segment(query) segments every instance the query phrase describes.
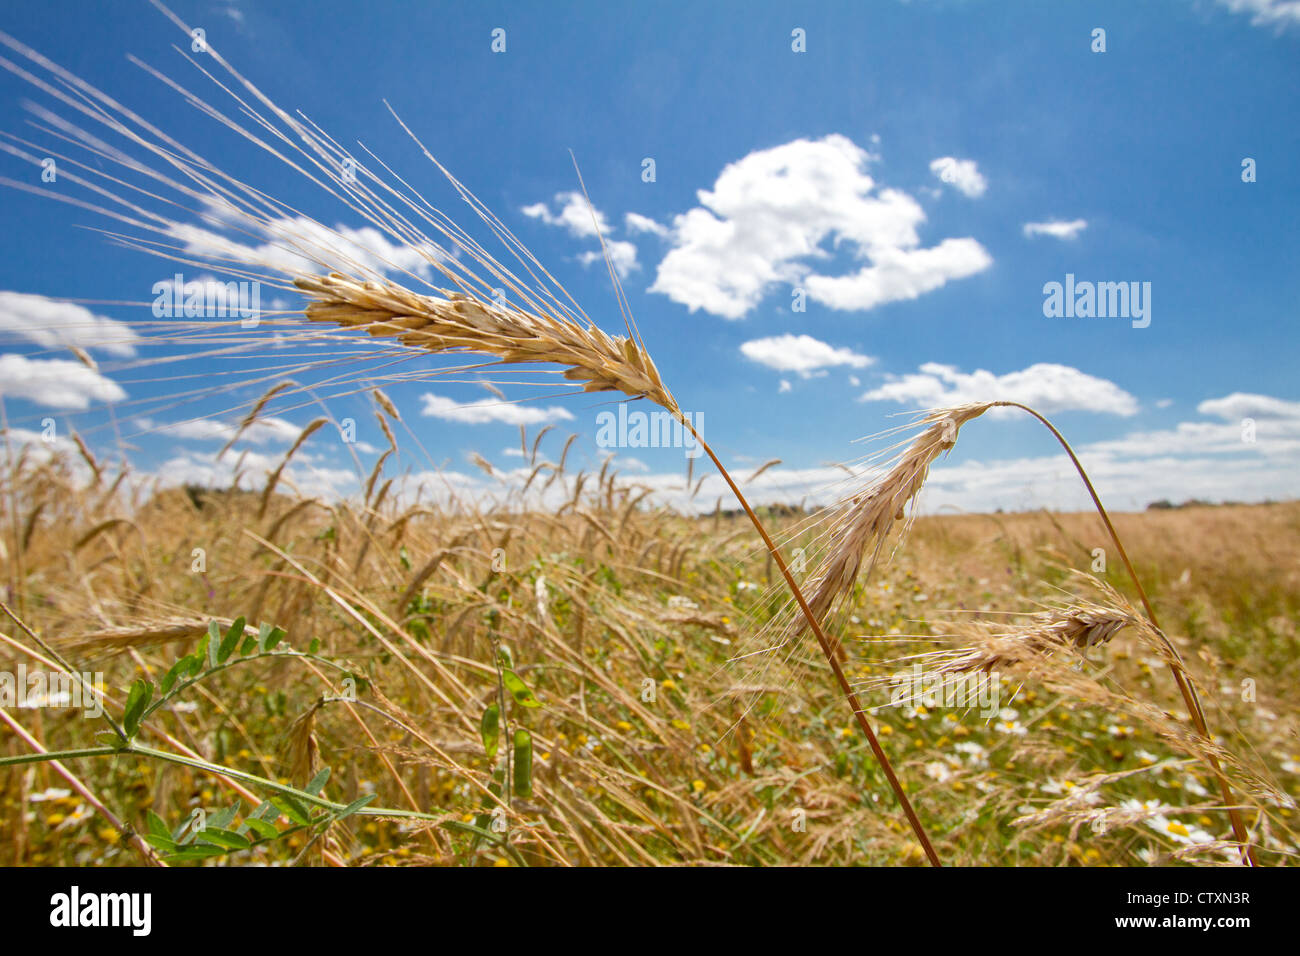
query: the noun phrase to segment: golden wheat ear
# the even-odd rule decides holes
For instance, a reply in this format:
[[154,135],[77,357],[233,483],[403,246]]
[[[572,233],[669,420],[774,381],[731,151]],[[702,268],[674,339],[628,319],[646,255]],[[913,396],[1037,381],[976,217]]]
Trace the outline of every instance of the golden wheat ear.
[[[825,534],[828,540],[824,555],[808,580],[809,606],[814,616],[823,624],[852,590],[866,563],[869,570],[894,525],[905,519],[906,508],[918,495],[928,476],[930,466],[939,456],[953,447],[962,426],[986,412],[993,403],[975,403],[927,412],[918,423],[923,430],[893,461],[880,476],[850,494],[831,514]],[[804,620],[796,618],[787,637],[796,637],[807,627]]]
[[619,391],[634,397],[645,397],[675,414],[680,414],[676,401],[668,391],[648,351],[630,338],[608,335],[593,324],[584,327],[566,317],[559,318],[508,308],[454,291],[441,298],[415,293],[393,282],[357,279],[335,273],[322,277],[297,276],[293,283],[312,300],[304,312],[309,320],[364,330],[374,336],[395,338],[404,345],[434,353],[467,352],[492,355],[503,363],[554,364],[562,367],[565,378],[583,383],[583,391]]

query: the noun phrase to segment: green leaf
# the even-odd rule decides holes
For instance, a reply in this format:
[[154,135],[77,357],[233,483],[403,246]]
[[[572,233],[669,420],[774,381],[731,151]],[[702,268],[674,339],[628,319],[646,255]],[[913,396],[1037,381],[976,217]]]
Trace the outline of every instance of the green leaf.
[[180,850],[180,846],[169,837],[157,834],[151,832],[144,835],[145,841],[153,848],[165,854],[174,854]]
[[239,649],[240,656],[247,656],[257,649],[260,636],[260,631],[258,635],[248,634],[244,639]]
[[352,802],[335,816],[335,821],[341,820],[352,815],[372,802],[377,798],[378,793],[370,793]]
[[224,829],[229,827],[236,817],[242,805],[242,801],[237,800],[233,806],[224,808],[209,815],[207,819],[207,826],[210,828]]
[[123,723],[123,728],[128,737],[133,737],[138,730],[140,720],[152,697],[153,689],[152,683],[144,679],[136,679],[131,685],[124,710]]
[[206,649],[208,638],[205,636],[201,645],[201,649],[190,655],[187,659],[189,662],[189,677],[198,677],[203,671],[206,658]]
[[511,650],[506,646],[502,645],[498,650],[497,658],[499,667],[508,670],[512,670],[514,666]]
[[233,831],[218,827],[208,826],[197,835],[197,842],[201,844],[206,843],[234,850],[248,849],[251,845],[249,840]]
[[261,820],[273,822],[279,816],[279,811],[271,801],[264,801],[251,815],[251,817]]
[[233,653],[242,637],[246,621],[244,617],[240,616],[234,620],[218,647],[216,663],[221,664],[226,662]]
[[493,704],[485,709],[480,724],[480,733],[488,760],[494,758],[499,748],[500,718],[500,710],[498,704]]
[[156,836],[169,842],[172,842],[171,831],[166,825],[164,820],[152,810],[147,810],[146,817],[147,831],[149,835]]
[[207,659],[209,667],[215,667],[219,662],[217,658],[222,638],[219,624],[215,621],[210,621],[208,629],[208,633],[203,643],[207,651]]
[[295,823],[306,826],[311,824],[310,814],[301,802],[295,798],[286,794],[282,794],[270,800],[278,810]]
[[511,670],[504,670],[501,675],[506,688],[511,694],[516,702],[525,708],[536,708],[541,706],[540,702],[524,682]]
[[520,728],[515,732],[514,741],[513,787],[516,796],[527,798],[532,796],[532,742],[531,735],[527,730]]
[[313,655],[317,654],[319,651],[321,646],[321,642],[319,638],[313,638],[309,645],[309,653]]
[[304,789],[308,793],[314,796],[319,796],[330,776],[330,768],[326,767],[316,774]]
[[259,646],[262,652],[266,653],[272,651],[286,635],[285,631],[278,627],[269,627],[264,636],[259,633]]
[[244,825],[262,839],[276,839],[279,835],[279,829],[273,824],[257,817],[249,817],[244,820]]
[[186,656],[177,661],[169,670],[160,683],[159,690],[161,696],[166,696],[172,689],[182,674],[188,672],[191,663],[190,658]]

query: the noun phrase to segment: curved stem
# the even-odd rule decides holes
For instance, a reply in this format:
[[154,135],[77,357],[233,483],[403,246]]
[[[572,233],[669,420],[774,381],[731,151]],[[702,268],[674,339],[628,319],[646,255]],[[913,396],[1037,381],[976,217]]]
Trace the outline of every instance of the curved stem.
[[[1170,655],[1169,666],[1195,729],[1209,743],[1212,739],[1199,698],[1187,674],[1181,655],[1161,629],[1147,595],[1107,512],[1085,470],[1069,443],[1055,426],[1040,413],[1026,405],[1011,401],[999,401],[991,404],[998,406],[1019,408],[1041,422],[1053,435],[1068,455],[1085,486],[1134,585],[1149,621]],[[1258,865],[1244,823],[1236,806],[1230,785],[1216,757],[1210,752],[1205,755],[1216,777],[1235,837],[1240,844],[1244,861],[1253,866]]]
[[777,565],[810,626],[835,677],[841,691],[853,710],[854,715],[906,816],[913,832],[931,864],[937,868],[942,865],[904,790],[866,717],[865,713],[840,664],[834,649],[788,568],[779,550],[735,482],[709,445],[700,436],[689,420],[682,416],[681,420],[711,460],[751,521]]

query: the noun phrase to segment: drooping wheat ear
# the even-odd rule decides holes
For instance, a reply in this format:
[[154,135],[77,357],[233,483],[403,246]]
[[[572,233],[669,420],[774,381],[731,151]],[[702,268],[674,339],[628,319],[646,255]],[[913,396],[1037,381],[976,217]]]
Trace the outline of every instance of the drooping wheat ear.
[[936,671],[942,673],[990,672],[996,667],[1030,661],[1063,649],[1085,654],[1091,647],[1107,644],[1121,629],[1139,623],[1136,616],[1120,609],[1086,602],[1082,602],[1041,612],[1025,623],[1015,624],[969,621],[957,627],[959,635],[971,640],[970,646],[950,655],[941,655]]
[[[905,508],[919,492],[927,477],[929,467],[939,455],[953,447],[960,427],[992,407],[992,403],[974,403],[930,412],[918,424],[926,427],[906,449],[898,455],[888,470],[863,490],[844,501],[830,519],[828,544],[825,556],[814,571],[806,585],[809,607],[818,620],[823,622],[851,591],[869,552],[873,559],[895,523],[904,519]],[[798,636],[808,624],[804,619],[796,618],[791,621],[792,636]]]
[[620,391],[631,396],[647,398],[677,416],[681,413],[646,349],[632,338],[608,335],[593,324],[583,326],[574,321],[497,305],[459,292],[442,290],[444,298],[421,295],[389,281],[363,281],[336,273],[325,276],[302,276],[294,280],[297,288],[313,299],[304,312],[309,320],[368,330],[371,335],[397,338],[403,344],[437,353],[461,351],[492,355],[504,363],[552,363],[564,367],[564,377],[584,383],[583,391]]

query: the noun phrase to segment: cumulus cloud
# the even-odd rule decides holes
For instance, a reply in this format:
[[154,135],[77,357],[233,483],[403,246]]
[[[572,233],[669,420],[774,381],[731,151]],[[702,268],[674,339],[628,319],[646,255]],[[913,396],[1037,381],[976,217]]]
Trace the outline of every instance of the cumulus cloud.
[[[245,490],[262,489],[267,474],[281,466],[282,456],[250,451],[236,457],[216,458],[215,453],[183,452],[163,462],[156,471],[157,480],[165,487],[196,485],[207,487],[228,487],[238,478],[238,486]],[[285,469],[280,481],[303,495],[336,500],[356,492],[359,486],[358,474],[351,468],[334,467],[315,462],[301,451]]]
[[127,323],[96,315],[82,306],[37,295],[0,290],[0,334],[8,333],[22,340],[48,348],[77,347],[86,350],[98,350],[119,356],[134,356],[139,337]]
[[547,203],[541,202],[521,208],[524,215],[538,219],[548,225],[564,228],[574,236],[580,238],[594,238],[599,234],[610,235],[610,227],[603,212],[589,205],[582,193],[571,191],[557,194],[554,200],[558,210],[553,212]]
[[625,224],[628,234],[651,234],[661,238],[667,237],[670,233],[669,228],[650,218],[640,214],[630,212],[625,215]]
[[805,378],[820,369],[836,366],[847,366],[855,368],[865,368],[874,361],[871,357],[856,353],[847,348],[837,348],[805,334],[787,335],[749,340],[740,346],[740,350],[747,358],[776,370],[786,372],[794,372]]
[[[1203,401],[1196,406],[1199,413],[1220,420],[1180,422],[1174,428],[1134,432],[1118,438],[1094,442],[1086,447],[1089,452],[1121,457],[1181,456],[1249,455],[1273,460],[1300,455],[1300,403],[1259,394],[1233,393],[1226,396]],[[1249,427],[1245,426],[1245,419],[1251,419]]]
[[1087,225],[1087,221],[1082,218],[1069,221],[1052,220],[1041,222],[1035,222],[1025,223],[1022,228],[1023,233],[1026,237],[1033,238],[1041,235],[1063,240],[1073,240]]
[[126,398],[126,392],[112,380],[78,361],[58,359],[40,360],[16,354],[2,354],[0,358],[0,395],[21,398],[46,407],[85,410],[93,401],[115,402]]
[[957,367],[927,362],[918,372],[894,378],[862,395],[860,401],[892,401],[920,408],[996,400],[1019,401],[1045,413],[1074,410],[1129,416],[1136,414],[1139,404],[1134,397],[1110,381],[1091,376],[1069,366],[1041,362],[1025,369],[998,376],[984,369],[964,374]]
[[1237,422],[1244,418],[1265,419],[1280,419],[1300,422],[1300,402],[1288,401],[1264,395],[1238,392],[1221,398],[1203,401],[1197,407],[1198,413],[1214,416],[1230,422]]
[[[199,419],[170,423],[157,423],[147,418],[137,418],[134,423],[144,431],[183,439],[200,441],[229,442],[239,430],[237,425],[209,419]],[[302,429],[287,420],[275,417],[268,417],[256,421],[243,431],[240,440],[253,444],[263,444],[275,442],[287,443],[296,440]]]
[[942,286],[952,279],[968,277],[986,269],[994,261],[977,241],[967,238],[945,240],[933,248],[881,250],[875,257],[875,263],[853,275],[840,277],[809,276],[805,283],[812,298],[838,310],[868,310],[893,301],[911,300]]
[[[589,205],[585,196],[578,192],[562,192],[555,196],[556,212],[547,203],[537,203],[520,209],[524,214],[552,226],[564,228],[572,235],[579,238],[596,239],[604,237],[605,245],[617,274],[622,277],[639,268],[636,247],[631,242],[609,239],[614,231],[602,211]],[[635,214],[627,214],[628,231],[654,231],[644,227],[658,226],[651,219]],[[604,262],[604,253],[597,249],[579,254],[578,261],[584,266]]]
[[964,195],[971,198],[977,198],[987,191],[987,181],[979,171],[977,165],[973,160],[950,157],[942,157],[931,161],[930,171],[943,182],[952,186]]
[[[312,274],[339,267],[380,275],[409,273],[428,278],[431,269],[430,260],[438,261],[444,258],[435,246],[395,241],[373,226],[354,228],[339,224],[332,229],[306,217],[275,219],[258,227],[268,241],[259,244],[233,239],[211,228],[181,223],[171,226],[167,232],[182,243],[185,252],[216,262],[231,260],[235,263]],[[206,220],[213,225],[249,229],[250,225],[229,209],[209,199],[206,209]]]
[[564,408],[556,406],[544,408],[533,406],[498,402],[486,403],[459,403],[449,397],[426,393],[420,397],[423,404],[421,412],[422,416],[435,417],[448,421],[466,424],[502,423],[514,425],[529,425],[558,420],[570,420],[574,417]]
[[[605,245],[612,263],[617,274],[621,278],[640,268],[637,258],[637,248],[630,242],[619,240],[606,240]],[[579,255],[578,260],[583,266],[604,262],[604,254],[599,251],[589,251]]]
[[1235,13],[1247,13],[1251,15],[1251,23],[1257,26],[1274,25],[1279,27],[1300,25],[1300,0],[1217,0],[1220,4]]
[[[670,250],[661,262],[651,290],[689,307],[730,319],[741,319],[778,283],[803,288],[812,299],[837,310],[868,309],[887,302],[909,299],[987,268],[993,260],[974,239],[948,239],[931,248],[921,248],[917,228],[926,216],[914,198],[897,189],[880,189],[865,169],[873,157],[844,136],[831,135],[816,141],[803,139],[751,153],[723,169],[712,189],[697,193],[701,205],[673,218]],[[858,272],[836,276],[818,274],[812,265],[833,255],[822,246],[828,241],[867,263]]]

